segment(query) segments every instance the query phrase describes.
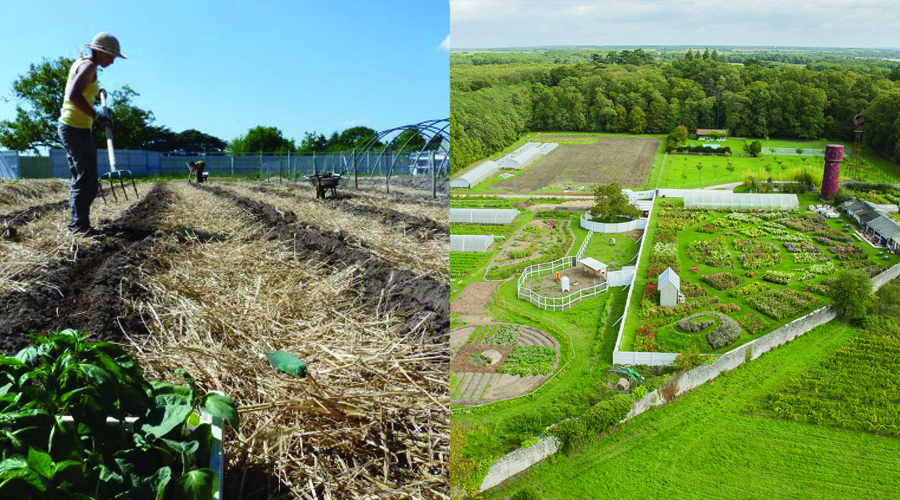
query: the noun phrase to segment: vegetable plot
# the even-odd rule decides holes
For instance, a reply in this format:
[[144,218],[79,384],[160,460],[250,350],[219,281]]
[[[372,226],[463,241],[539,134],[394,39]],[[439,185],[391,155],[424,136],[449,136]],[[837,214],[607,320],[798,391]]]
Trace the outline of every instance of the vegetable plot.
[[[63,498],[92,499],[128,498],[185,499],[211,499],[216,491],[218,479],[209,462],[213,437],[211,424],[199,422],[199,410],[223,418],[233,427],[238,427],[238,414],[231,398],[202,390],[189,375],[184,374],[187,386],[145,380],[141,367],[121,348],[112,343],[86,341],[84,335],[74,330],[66,330],[53,335],[32,337],[39,344],[25,348],[15,356],[0,358],[0,383],[4,389],[0,401],[0,418],[3,428],[0,444],[3,460],[0,464],[0,497],[13,499]],[[138,417],[133,424],[109,425],[107,417],[123,423],[128,416]]]

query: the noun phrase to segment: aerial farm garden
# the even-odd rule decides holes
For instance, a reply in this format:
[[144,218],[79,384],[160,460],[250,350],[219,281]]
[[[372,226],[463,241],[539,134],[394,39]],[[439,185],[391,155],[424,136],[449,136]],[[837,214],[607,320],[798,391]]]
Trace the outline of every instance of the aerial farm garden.
[[[661,199],[650,222],[648,239],[635,285],[621,350],[671,352],[680,353],[694,346],[703,354],[721,354],[750,341],[812,311],[830,303],[829,286],[840,269],[861,269],[872,277],[900,261],[900,257],[874,247],[854,234],[855,225],[846,217],[830,219],[806,207],[819,202],[817,194],[799,195],[800,211],[684,208],[682,199]],[[658,278],[669,267],[678,274],[685,302],[674,307],[660,306]]]

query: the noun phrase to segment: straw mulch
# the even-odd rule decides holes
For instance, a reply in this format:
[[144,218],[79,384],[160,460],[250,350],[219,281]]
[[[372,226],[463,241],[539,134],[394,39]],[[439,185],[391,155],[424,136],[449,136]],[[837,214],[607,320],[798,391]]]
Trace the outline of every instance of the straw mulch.
[[[179,183],[171,186],[178,198],[164,222],[158,257],[169,270],[140,284],[150,290],[150,301],[133,305],[141,310],[152,335],[132,339],[139,359],[151,376],[176,380],[176,370],[184,368],[206,388],[222,390],[236,399],[242,417],[241,429],[226,433],[227,466],[225,484],[228,499],[295,498],[449,498],[445,479],[449,444],[448,345],[431,343],[419,330],[403,335],[403,319],[366,308],[358,294],[354,268],[330,269],[315,260],[295,255],[284,244],[266,237],[267,229],[253,224],[241,210],[223,200]],[[262,354],[270,349],[295,352],[309,364],[311,376],[303,380],[276,373]]]

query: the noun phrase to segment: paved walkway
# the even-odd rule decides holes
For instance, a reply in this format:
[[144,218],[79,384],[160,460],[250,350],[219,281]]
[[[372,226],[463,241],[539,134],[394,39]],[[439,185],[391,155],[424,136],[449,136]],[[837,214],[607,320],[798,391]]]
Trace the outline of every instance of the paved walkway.
[[710,186],[707,186],[700,189],[706,189],[706,190],[723,188],[729,190],[733,191],[734,188],[743,184],[742,182],[734,182],[732,183],[722,184]]

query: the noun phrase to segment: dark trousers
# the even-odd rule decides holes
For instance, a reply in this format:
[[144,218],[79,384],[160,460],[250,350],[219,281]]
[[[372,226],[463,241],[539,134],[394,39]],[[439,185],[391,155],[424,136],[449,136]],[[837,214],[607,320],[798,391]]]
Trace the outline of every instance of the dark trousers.
[[73,179],[71,184],[70,207],[70,221],[68,225],[70,231],[87,229],[90,225],[90,207],[98,192],[97,150],[91,129],[82,129],[60,124],[58,128],[59,137],[66,151],[69,164]]

